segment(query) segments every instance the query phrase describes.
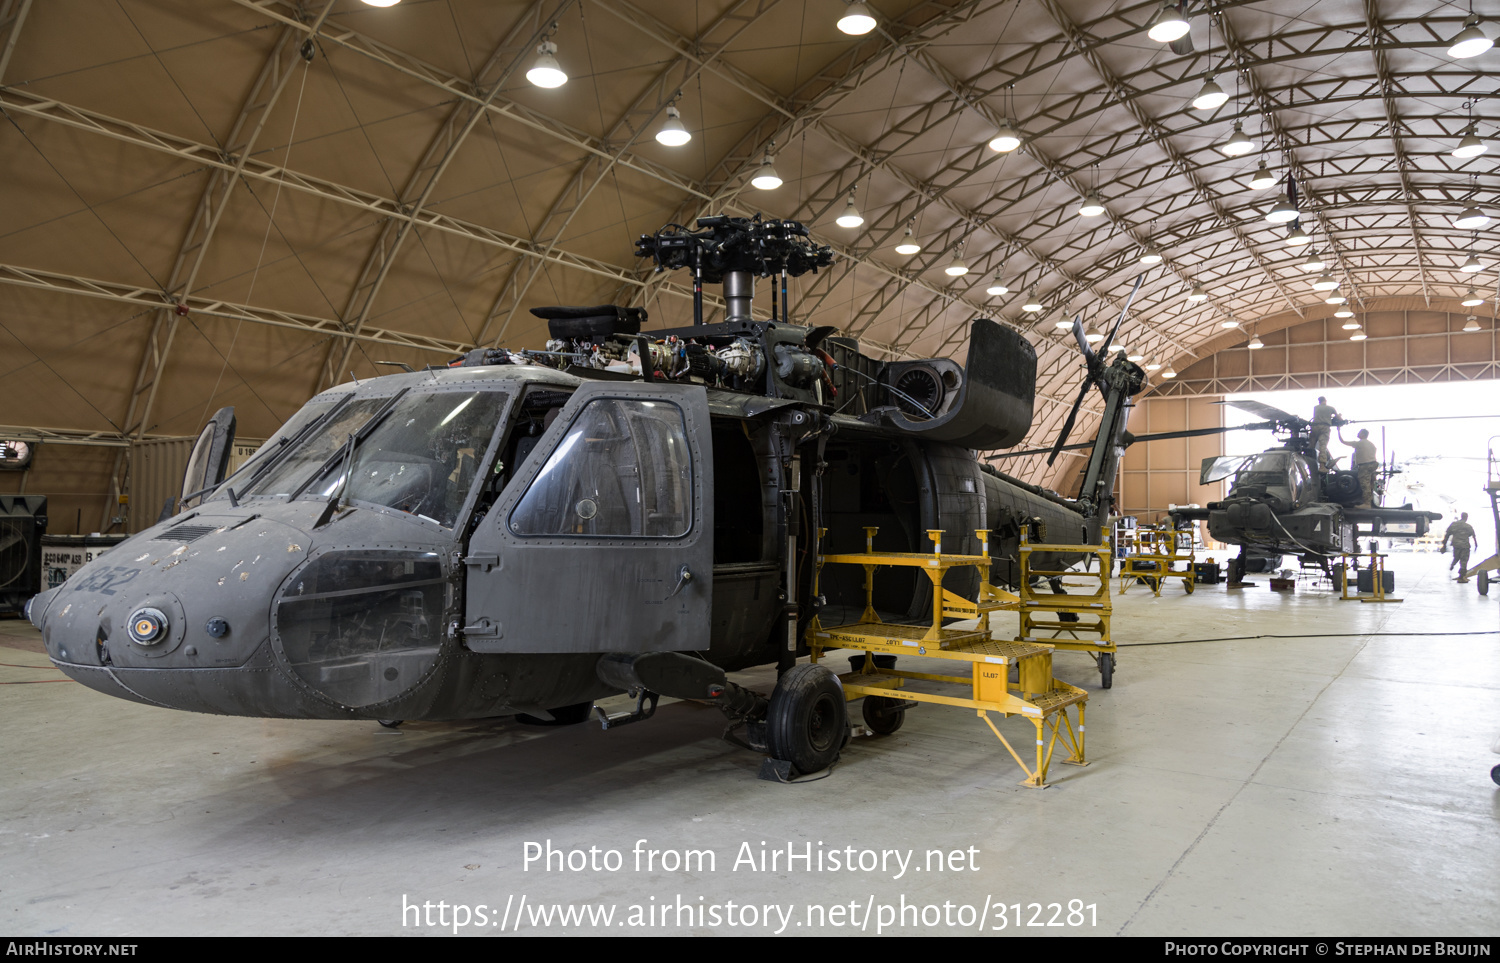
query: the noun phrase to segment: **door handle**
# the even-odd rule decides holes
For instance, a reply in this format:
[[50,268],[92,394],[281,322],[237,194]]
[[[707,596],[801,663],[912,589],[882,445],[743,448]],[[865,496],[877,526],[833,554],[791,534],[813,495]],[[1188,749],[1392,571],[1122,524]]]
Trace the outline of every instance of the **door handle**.
[[685,585],[693,580],[693,575],[688,567],[685,563],[679,570],[677,584],[664,600],[669,600],[677,595]]

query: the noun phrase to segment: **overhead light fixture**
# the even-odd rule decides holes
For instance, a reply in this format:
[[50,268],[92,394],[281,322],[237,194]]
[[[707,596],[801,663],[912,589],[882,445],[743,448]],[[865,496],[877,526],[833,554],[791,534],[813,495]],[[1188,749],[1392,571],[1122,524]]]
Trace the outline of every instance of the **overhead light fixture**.
[[1066,317],[1070,310],[1065,309],[1064,317],[1060,318],[1055,322],[1055,326],[1058,331],[1063,332],[1071,330],[1074,322]]
[[1127,352],[1126,356],[1128,361],[1138,364],[1146,359],[1144,353],[1136,349]]
[[1090,190],[1084,199],[1077,212],[1080,217],[1094,217],[1103,214],[1105,209],[1097,190]]
[[868,33],[876,27],[876,19],[867,5],[859,0],[855,0],[848,4],[845,11],[837,22],[838,29],[846,34],[854,36],[861,36]]
[[1293,228],[1288,234],[1285,241],[1288,246],[1302,246],[1310,243],[1311,239],[1309,235],[1298,225]]
[[1206,300],[1208,296],[1200,284],[1195,284],[1187,295],[1188,302],[1200,302]]
[[921,249],[921,245],[915,240],[912,227],[909,224],[906,229],[902,240],[895,247],[896,253],[909,256],[918,253]]
[[997,271],[991,283],[986,290],[987,295],[992,296],[1000,296],[1009,292],[1009,288],[1003,281],[1000,272]]
[[655,134],[655,140],[664,146],[673,147],[683,146],[690,142],[691,135],[682,122],[680,113],[675,104],[667,106],[666,117],[661,127]]
[[1475,255],[1471,251],[1465,261],[1461,266],[1460,270],[1466,273],[1475,273],[1482,270],[1482,265]]
[[1243,131],[1242,123],[1237,120],[1230,138],[1220,149],[1226,156],[1237,157],[1252,152],[1255,148],[1255,144]]
[[1257,335],[1253,335],[1247,346],[1250,350],[1257,350],[1264,347],[1264,343]]
[[1266,214],[1265,221],[1277,224],[1291,222],[1299,217],[1299,210],[1284,197]]
[[1149,371],[1156,371],[1162,369],[1162,364],[1154,359],[1152,359],[1145,364],[1144,368]]
[[1473,307],[1483,304],[1484,300],[1483,296],[1478,295],[1473,285],[1470,285],[1466,294],[1461,302],[1462,306]]
[[1162,43],[1170,43],[1180,39],[1189,33],[1190,27],[1188,20],[1173,6],[1163,2],[1149,23],[1147,33],[1152,40]]
[[1193,108],[1202,111],[1212,111],[1225,104],[1230,96],[1215,82],[1211,74],[1206,76],[1204,84],[1191,103]]
[[1020,133],[1012,127],[1011,121],[1007,118],[993,138],[989,142],[989,149],[1001,153],[1005,153],[1015,150],[1021,145],[1022,139]]
[[844,211],[836,219],[836,225],[845,228],[856,228],[864,223],[864,218],[857,208],[854,201],[854,193],[851,189]]
[[1092,345],[1104,340],[1105,335],[1091,324],[1085,331],[1085,340]]
[[959,277],[965,275],[969,272],[969,267],[962,256],[961,247],[954,258],[944,269],[945,273],[951,277]]
[[526,74],[527,80],[535,86],[548,89],[560,87],[567,82],[568,76],[563,70],[556,58],[557,45],[549,39],[539,44],[537,48],[538,56]]
[[1232,315],[1221,321],[1221,328],[1226,329],[1235,329],[1240,327],[1240,323]]
[[364,3],[371,6],[383,8],[392,6],[399,2],[399,0],[363,0]]
[[1467,59],[1486,52],[1493,46],[1493,42],[1479,28],[1480,19],[1472,16],[1464,23],[1464,28],[1454,39],[1447,51],[1449,56],[1458,59]]
[[1477,319],[1474,315],[1469,315],[1462,330],[1466,332],[1474,332],[1480,330],[1480,325]]
[[1268,188],[1275,185],[1277,181],[1276,175],[1267,166],[1263,159],[1258,165],[1257,169],[1249,181],[1250,187],[1258,190]]
[[1455,227],[1465,230],[1472,230],[1481,228],[1489,224],[1490,218],[1478,205],[1470,205],[1463,210],[1453,222]]
[[1329,291],[1324,299],[1325,303],[1332,305],[1338,305],[1343,304],[1347,301],[1347,297],[1337,290]]
[[1363,328],[1357,326],[1352,332],[1349,337],[1349,340],[1354,341],[1362,341],[1367,339],[1368,335]]
[[1172,365],[1168,364],[1161,373],[1162,378],[1172,379],[1177,377],[1177,373]]
[[[1351,319],[1354,317],[1354,311],[1346,304],[1338,308],[1334,313],[1334,318]],[[1346,320],[1342,327],[1346,330],[1352,330],[1360,325],[1357,322]]]
[[1486,152],[1487,144],[1477,136],[1477,125],[1472,123],[1465,130],[1465,135],[1457,146],[1451,151],[1453,157],[1465,159],[1478,156]]
[[1314,281],[1312,286],[1315,291],[1330,291],[1339,288],[1340,281],[1329,273],[1325,272]]
[[[1042,311],[1043,306],[1036,294],[1034,286],[1030,291],[1025,302],[1022,306],[1023,310],[1030,313],[1036,313]],[[1068,326],[1071,327],[1071,321]]]
[[1149,265],[1153,265],[1162,262],[1163,256],[1154,244],[1148,243],[1143,249],[1139,259],[1140,263]]
[[772,190],[781,186],[783,182],[780,176],[775,169],[772,154],[768,150],[751,181],[752,186],[761,190]]
[[1319,254],[1314,251],[1310,253],[1299,265],[1300,270],[1307,273],[1320,272],[1326,269],[1326,264]]

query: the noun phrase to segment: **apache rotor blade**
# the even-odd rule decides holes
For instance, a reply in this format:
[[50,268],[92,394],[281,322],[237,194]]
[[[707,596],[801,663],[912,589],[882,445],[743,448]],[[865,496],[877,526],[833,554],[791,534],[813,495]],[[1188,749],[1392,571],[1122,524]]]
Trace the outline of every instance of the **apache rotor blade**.
[[1057,455],[1062,449],[1072,428],[1081,405],[1093,383],[1092,378],[1086,378],[1080,388],[1080,392],[1065,421],[1047,462],[1049,466],[1054,462]]
[[1144,278],[1144,272],[1138,275],[1130,293],[1108,337],[1103,343],[1107,347],[1115,343],[1115,339],[1133,301],[1140,288]]
[[1214,403],[1230,405],[1270,421],[1288,422],[1301,420],[1294,415],[1276,407],[1252,400],[1232,400]]
[[[1136,436],[1127,433],[1124,440],[1127,446],[1135,443],[1218,434],[1241,430],[1271,430],[1277,422],[1264,422],[1233,426],[1227,426],[1158,433]],[[1094,440],[1068,445],[1004,452],[987,455],[989,459],[1016,457],[1060,451],[1082,450],[1094,446]]]

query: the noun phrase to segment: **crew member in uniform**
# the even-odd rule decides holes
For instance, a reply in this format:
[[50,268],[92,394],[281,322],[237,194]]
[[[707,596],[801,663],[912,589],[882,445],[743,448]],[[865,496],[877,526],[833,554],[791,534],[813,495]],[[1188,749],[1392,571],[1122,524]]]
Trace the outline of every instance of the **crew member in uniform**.
[[1379,465],[1379,457],[1375,444],[1369,440],[1369,433],[1367,429],[1359,429],[1355,443],[1343,439],[1340,425],[1338,436],[1341,443],[1354,449],[1353,466],[1360,480],[1362,500],[1359,507],[1373,507],[1373,500],[1376,472]]
[[1446,550],[1450,537],[1453,542],[1453,558],[1450,564],[1450,571],[1456,563],[1459,568],[1458,582],[1463,583],[1468,582],[1467,571],[1471,539],[1476,549],[1478,545],[1477,535],[1474,529],[1468,522],[1468,514],[1465,512],[1460,514],[1460,519],[1451,523],[1445,531],[1441,551]]
[[1329,467],[1331,458],[1328,446],[1333,420],[1339,416],[1334,407],[1328,404],[1325,397],[1319,396],[1313,411],[1311,426],[1311,441],[1317,453],[1319,471],[1326,471]]

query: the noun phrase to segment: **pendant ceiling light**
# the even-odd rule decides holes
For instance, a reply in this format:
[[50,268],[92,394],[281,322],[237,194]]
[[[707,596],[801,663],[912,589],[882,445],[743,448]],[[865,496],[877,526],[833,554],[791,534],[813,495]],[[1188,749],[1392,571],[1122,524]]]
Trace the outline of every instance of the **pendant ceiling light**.
[[1463,137],[1451,153],[1456,158],[1466,159],[1478,156],[1486,152],[1487,144],[1477,136],[1477,125],[1471,124],[1465,130]]
[[1134,349],[1127,352],[1127,361],[1138,364],[1145,360],[1145,355],[1138,349]]
[[1360,326],[1358,322],[1353,320],[1354,316],[1354,311],[1346,305],[1344,305],[1334,312],[1334,317],[1338,318],[1347,319],[1342,326],[1344,330],[1354,330]]
[[1168,364],[1161,373],[1162,378],[1172,379],[1177,377],[1177,373],[1172,365]]
[[1095,217],[1104,213],[1105,209],[1099,194],[1097,190],[1090,190],[1083,201],[1077,212],[1080,217]]
[[1161,43],[1170,43],[1180,39],[1189,33],[1190,27],[1188,20],[1173,5],[1163,2],[1149,23],[1147,33],[1151,39]]
[[1298,218],[1299,214],[1298,208],[1285,198],[1281,198],[1264,219],[1271,223],[1286,223]]
[[1475,255],[1471,251],[1465,261],[1461,266],[1460,270],[1466,273],[1475,273],[1482,270],[1482,265]]
[[1016,149],[1022,144],[1022,138],[1020,134],[1012,125],[1010,120],[1006,119],[999,130],[989,142],[988,146],[991,150],[1001,153],[1007,153]]
[[661,127],[655,135],[655,139],[662,145],[670,147],[682,147],[691,141],[691,135],[682,122],[680,113],[675,105],[668,105],[666,112],[666,117]]
[[907,256],[915,254],[921,250],[921,246],[915,239],[912,226],[908,225],[905,230],[903,238],[895,247],[896,253]]
[[1030,313],[1036,313],[1042,310],[1043,306],[1036,294],[1034,286],[1030,291],[1025,302],[1022,306],[1023,310]]
[[1356,327],[1349,336],[1349,340],[1354,341],[1361,341],[1366,340],[1368,336],[1362,327]]
[[1234,329],[1240,327],[1240,322],[1231,315],[1221,322],[1221,328],[1226,329]]
[[1332,305],[1338,305],[1343,304],[1347,301],[1347,297],[1336,289],[1327,293],[1324,299],[1325,303]]
[[1152,243],[1148,243],[1143,249],[1139,259],[1140,263],[1149,265],[1153,265],[1161,262],[1163,257],[1157,247]]
[[538,55],[526,75],[528,81],[538,87],[551,89],[564,85],[569,78],[556,59],[557,45],[548,38],[536,47]]
[[997,271],[991,283],[986,290],[987,295],[992,296],[1000,296],[1009,292],[1008,286],[1003,282],[1001,272]]
[[1483,304],[1484,300],[1483,296],[1477,294],[1474,286],[1470,285],[1461,303],[1465,307],[1474,307]]
[[1157,371],[1162,368],[1162,364],[1154,359],[1152,359],[1145,364],[1144,368],[1149,371]]
[[845,11],[837,22],[838,29],[847,35],[860,36],[868,33],[876,27],[876,19],[867,5],[859,0],[849,3]]
[[1249,182],[1251,188],[1259,190],[1274,186],[1277,181],[1276,175],[1267,167],[1266,161],[1260,161],[1256,170]]
[[965,275],[969,272],[969,268],[961,253],[961,248],[958,253],[950,263],[944,268],[945,274],[951,277],[959,277]]
[[1464,209],[1454,221],[1454,226],[1464,230],[1474,230],[1486,226],[1491,218],[1480,208],[1476,205],[1470,205]]
[[1308,244],[1311,240],[1310,236],[1297,224],[1287,235],[1285,241],[1288,246],[1298,247]]
[[1474,315],[1469,315],[1462,330],[1466,332],[1474,332],[1480,330],[1480,325],[1477,319]]
[[1337,289],[1340,282],[1329,273],[1325,272],[1314,281],[1312,286],[1315,291],[1328,291]]
[[1242,123],[1237,121],[1234,126],[1233,133],[1227,142],[1219,148],[1226,156],[1236,157],[1247,154],[1255,150],[1255,144],[1243,131]]
[[1073,325],[1073,321],[1068,319],[1066,315],[1072,312],[1070,308],[1065,308],[1064,312],[1064,316],[1055,322],[1056,329],[1061,332],[1065,332],[1070,331]]
[[1193,108],[1202,111],[1212,111],[1224,105],[1230,97],[1214,80],[1212,74],[1206,76],[1204,85],[1192,101]]
[[837,225],[844,228],[856,228],[864,223],[864,219],[855,204],[853,190],[851,190],[844,210],[836,219]]
[[1257,350],[1264,347],[1264,342],[1259,339],[1258,335],[1253,335],[1247,346],[1250,350]]
[[383,8],[389,7],[394,5],[400,0],[363,0],[364,3],[371,6]]
[[1300,262],[1299,267],[1303,272],[1312,273],[1324,271],[1327,265],[1318,253],[1314,251],[1308,254],[1307,258]]
[[[769,148],[751,181],[752,186],[760,190],[772,190],[781,186],[783,182],[774,165],[772,155]],[[771,147],[775,147],[773,142]]]
[[1091,344],[1096,344],[1104,339],[1105,335],[1092,325],[1089,325],[1085,331],[1085,340]]
[[1200,284],[1195,284],[1187,295],[1187,300],[1194,303],[1206,300],[1208,296]]
[[1493,46],[1493,41],[1479,29],[1480,19],[1472,16],[1465,22],[1463,30],[1454,39],[1447,51],[1448,55],[1456,59],[1467,59],[1486,52]]

